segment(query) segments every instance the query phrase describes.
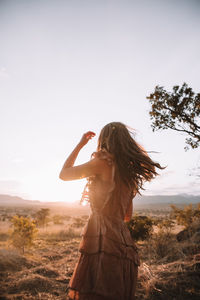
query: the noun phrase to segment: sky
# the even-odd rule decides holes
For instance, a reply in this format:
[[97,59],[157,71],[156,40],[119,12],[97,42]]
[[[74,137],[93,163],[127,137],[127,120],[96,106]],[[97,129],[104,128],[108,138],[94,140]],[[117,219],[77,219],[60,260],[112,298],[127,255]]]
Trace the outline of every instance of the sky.
[[120,121],[135,129],[137,141],[148,151],[157,151],[150,156],[166,167],[152,182],[145,185],[144,195],[200,194],[199,181],[193,174],[193,169],[200,164],[200,155],[199,150],[184,151],[185,135],[169,130],[152,132],[149,114],[150,104],[146,98],[154,89],[156,85],[164,86],[169,92],[174,85],[182,85],[185,81],[195,92],[199,92],[200,48],[200,1],[190,0],[143,0],[137,1],[119,0],[28,0],[0,0],[0,184],[0,193],[18,196],[31,200],[71,202],[79,200],[86,181],[85,179],[69,182],[59,180],[59,173],[67,157],[79,141],[83,133],[89,130],[94,131],[97,135],[80,153],[75,164],[88,161],[92,152],[96,149],[97,138],[102,127],[112,121]]

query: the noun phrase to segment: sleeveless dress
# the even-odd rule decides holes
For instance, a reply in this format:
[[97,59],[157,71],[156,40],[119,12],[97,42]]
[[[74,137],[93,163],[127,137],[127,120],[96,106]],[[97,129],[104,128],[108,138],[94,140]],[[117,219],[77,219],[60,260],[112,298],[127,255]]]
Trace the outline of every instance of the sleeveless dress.
[[[80,256],[69,284],[68,291],[69,299],[84,300],[134,300],[139,262],[139,260],[137,248],[124,221],[131,208],[132,214],[132,203],[133,193],[122,183],[118,182],[113,185],[102,181],[97,177],[90,178],[83,194],[84,199],[89,198],[92,213],[89,218],[88,222],[84,228],[82,234],[82,239],[79,248]],[[103,150],[94,154],[101,159],[105,159],[109,165],[111,163],[114,170],[114,164],[109,154]]]

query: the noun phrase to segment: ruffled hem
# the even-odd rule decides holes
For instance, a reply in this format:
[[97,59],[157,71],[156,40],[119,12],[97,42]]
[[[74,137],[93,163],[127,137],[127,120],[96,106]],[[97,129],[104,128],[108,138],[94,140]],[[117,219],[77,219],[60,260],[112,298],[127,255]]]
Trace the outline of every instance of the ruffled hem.
[[94,300],[98,299],[107,300],[130,300],[134,299],[135,292],[137,279],[137,274],[138,268],[135,263],[128,259],[120,259],[115,256],[109,255],[106,253],[102,252],[97,254],[81,254],[72,277],[69,284],[69,293],[70,299],[81,300]]
[[69,288],[68,295],[68,300],[110,300],[110,299],[106,297],[102,297],[102,295],[93,294],[89,293],[85,294],[79,292],[74,289]]
[[136,286],[138,267],[140,263],[137,248],[125,223],[121,219],[99,213],[92,213],[87,224],[82,233],[82,240],[79,247],[81,254],[77,263],[72,277],[69,284],[69,299],[82,300],[99,300],[132,300],[134,297]]

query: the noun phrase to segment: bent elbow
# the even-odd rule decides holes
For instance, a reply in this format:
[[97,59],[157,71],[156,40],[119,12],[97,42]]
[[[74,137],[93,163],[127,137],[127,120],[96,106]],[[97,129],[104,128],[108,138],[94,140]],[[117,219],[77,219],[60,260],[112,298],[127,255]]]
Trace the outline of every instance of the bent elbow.
[[60,171],[59,178],[64,181],[69,181],[70,179],[66,173],[65,171],[65,173],[61,172]]
[[59,177],[59,179],[64,180],[63,174],[60,172]]

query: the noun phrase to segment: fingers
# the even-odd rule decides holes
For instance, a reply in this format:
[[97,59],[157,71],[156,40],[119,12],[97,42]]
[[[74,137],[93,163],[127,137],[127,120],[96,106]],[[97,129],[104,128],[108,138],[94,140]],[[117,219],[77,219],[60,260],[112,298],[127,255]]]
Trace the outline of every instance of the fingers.
[[92,139],[96,134],[94,132],[90,131],[88,131],[85,135],[87,139]]
[[94,132],[90,131],[89,131],[85,133],[84,133],[81,139],[80,144],[83,146],[87,144],[89,140],[93,138],[96,134]]

